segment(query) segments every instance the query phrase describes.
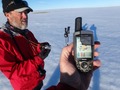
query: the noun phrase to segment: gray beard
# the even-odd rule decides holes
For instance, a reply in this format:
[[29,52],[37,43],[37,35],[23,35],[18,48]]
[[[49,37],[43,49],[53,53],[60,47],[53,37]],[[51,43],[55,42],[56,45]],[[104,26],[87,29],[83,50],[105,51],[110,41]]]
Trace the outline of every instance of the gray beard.
[[15,22],[12,22],[12,25],[17,28],[22,30],[26,29],[28,25],[27,24],[25,25],[19,25]]

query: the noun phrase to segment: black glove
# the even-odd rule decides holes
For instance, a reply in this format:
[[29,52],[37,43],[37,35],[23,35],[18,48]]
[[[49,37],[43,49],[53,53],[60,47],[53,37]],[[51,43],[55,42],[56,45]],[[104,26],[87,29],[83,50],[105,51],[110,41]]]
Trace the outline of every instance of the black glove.
[[40,57],[43,59],[45,59],[49,54],[51,50],[51,45],[47,42],[42,42],[44,43],[40,43],[40,47],[41,45],[40,50],[41,48]]

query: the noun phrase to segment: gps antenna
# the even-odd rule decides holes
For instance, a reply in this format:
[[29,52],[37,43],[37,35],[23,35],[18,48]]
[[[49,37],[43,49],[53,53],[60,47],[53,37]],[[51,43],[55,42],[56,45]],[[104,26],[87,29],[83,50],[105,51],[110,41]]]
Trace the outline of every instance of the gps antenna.
[[82,18],[81,17],[77,17],[75,20],[75,32],[83,30],[82,29]]

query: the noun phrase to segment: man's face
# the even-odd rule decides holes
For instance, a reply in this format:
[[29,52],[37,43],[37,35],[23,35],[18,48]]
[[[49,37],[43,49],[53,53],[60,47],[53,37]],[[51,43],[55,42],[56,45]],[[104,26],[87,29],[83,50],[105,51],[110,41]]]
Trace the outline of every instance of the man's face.
[[28,17],[27,13],[28,15],[27,11],[20,12],[12,11],[8,13],[5,13],[6,16],[10,24],[13,26],[23,30],[24,29],[26,29],[28,24]]

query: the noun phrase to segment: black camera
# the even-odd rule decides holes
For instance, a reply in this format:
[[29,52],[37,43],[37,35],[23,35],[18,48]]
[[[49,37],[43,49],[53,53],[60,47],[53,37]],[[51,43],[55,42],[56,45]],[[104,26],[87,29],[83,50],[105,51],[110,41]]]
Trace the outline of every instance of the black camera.
[[79,70],[82,72],[88,72],[93,69],[93,61],[94,55],[93,57],[94,49],[94,43],[93,32],[89,30],[82,30],[82,19],[83,18],[79,17],[75,19],[75,31],[73,36],[74,48],[74,56],[76,64],[76,66],[78,69]]

